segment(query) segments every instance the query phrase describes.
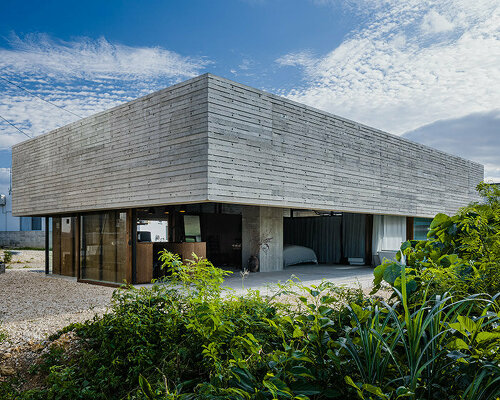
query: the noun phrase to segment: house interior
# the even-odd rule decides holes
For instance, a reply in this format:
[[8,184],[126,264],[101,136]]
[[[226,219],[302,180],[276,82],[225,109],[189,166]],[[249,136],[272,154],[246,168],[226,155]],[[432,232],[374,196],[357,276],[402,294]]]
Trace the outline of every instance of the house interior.
[[[164,276],[167,272],[159,260],[159,254],[164,249],[180,255],[183,260],[192,259],[192,254],[206,258],[218,267],[230,270],[241,270],[248,267],[248,260],[243,260],[242,251],[242,206],[234,204],[208,203],[160,206],[125,210],[114,210],[66,216],[53,217],[52,242],[52,273],[76,277],[81,281],[117,285],[125,282],[138,283],[147,283]],[[293,262],[301,262],[300,249],[304,248],[314,253],[313,259],[308,258],[302,259],[328,265],[374,265],[382,260],[377,258],[386,251],[395,253],[402,241],[424,236],[430,223],[429,219],[407,217],[305,210],[283,209],[282,246],[284,254],[291,247],[295,247]],[[290,258],[286,256],[280,269],[288,267]],[[271,237],[262,240],[275,240]]]

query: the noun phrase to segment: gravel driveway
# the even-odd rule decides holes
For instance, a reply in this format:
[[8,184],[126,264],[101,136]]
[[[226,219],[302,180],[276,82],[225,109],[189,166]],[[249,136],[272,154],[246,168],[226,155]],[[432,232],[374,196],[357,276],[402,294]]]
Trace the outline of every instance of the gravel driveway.
[[[14,347],[39,342],[71,323],[84,321],[90,319],[96,314],[103,314],[109,305],[114,289],[109,287],[79,283],[73,278],[57,276],[46,276],[43,272],[44,264],[43,251],[22,250],[12,258],[12,262],[4,275],[0,273],[0,328],[8,334],[8,340],[0,345],[0,351]],[[371,286],[373,275],[372,268],[344,266],[326,266],[300,266],[273,273],[253,274],[243,282],[245,288],[261,289],[265,293],[268,284],[279,281],[284,282],[293,275],[299,277],[304,285],[318,284],[323,278],[339,284],[356,287],[361,286],[366,289]],[[242,284],[240,274],[236,274],[227,280],[226,286],[233,287],[240,293]]]
[[111,296],[114,289],[108,287],[78,283],[73,279],[53,276],[47,277],[38,269],[7,269],[5,274],[0,274],[0,311],[1,329],[9,335],[7,342],[0,345],[0,349],[22,345],[32,341],[42,341],[49,335],[56,332],[70,323],[84,321],[93,317],[96,313],[101,314],[105,311],[110,302]]

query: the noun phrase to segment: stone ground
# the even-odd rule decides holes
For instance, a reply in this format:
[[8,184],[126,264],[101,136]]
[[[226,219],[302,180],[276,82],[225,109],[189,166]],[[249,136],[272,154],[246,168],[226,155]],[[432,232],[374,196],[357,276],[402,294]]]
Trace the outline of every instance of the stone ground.
[[[109,287],[79,283],[73,278],[44,275],[44,252],[35,250],[21,250],[18,254],[14,254],[5,274],[0,274],[0,330],[7,334],[7,338],[0,346],[0,381],[19,370],[25,370],[39,357],[40,353],[47,351],[47,337],[71,323],[82,322],[104,313],[109,306],[114,289]],[[277,290],[276,283],[284,283],[289,279],[300,280],[303,285],[318,285],[323,279],[349,287],[361,287],[367,294],[373,278],[373,269],[366,267],[311,265],[289,267],[284,271],[253,274],[249,274],[243,278],[238,271],[226,279],[225,285],[240,293],[248,289],[259,289],[262,294],[271,294]],[[67,334],[58,340],[69,342]]]
[[[13,252],[12,259],[10,266],[11,269],[26,268],[26,269],[31,268],[45,269],[45,256],[44,251],[38,250],[9,250]],[[0,259],[3,259],[5,250],[0,250]]]
[[9,335],[6,342],[0,345],[0,351],[6,347],[13,347],[30,342],[40,341],[73,322],[82,322],[93,317],[97,313],[103,313],[109,304],[114,289],[108,287],[78,283],[73,279],[51,276],[47,277],[40,269],[26,269],[7,269],[5,274],[0,274],[0,313],[1,329]]
[[[72,322],[81,322],[91,318],[96,314],[102,314],[108,306],[114,289],[108,287],[79,283],[73,278],[44,275],[44,252],[37,250],[21,250],[18,254],[14,254],[11,263],[5,273],[0,275],[0,328],[8,334],[8,340],[0,345],[0,351],[27,343],[40,342]],[[276,283],[284,283],[289,279],[300,280],[303,285],[317,285],[324,279],[340,285],[359,287],[368,293],[373,277],[373,269],[368,267],[321,265],[303,265],[290,267],[283,271],[249,274],[243,278],[237,271],[226,279],[225,286],[241,292],[247,289],[259,289],[264,295],[276,292]]]
[[324,280],[332,282],[338,285],[354,288],[361,288],[365,291],[371,290],[373,278],[373,268],[364,266],[334,265],[325,265],[308,264],[304,265],[292,266],[282,271],[259,273],[253,273],[249,274],[243,278],[241,272],[235,272],[225,279],[224,286],[232,288],[239,292],[243,289],[257,289],[263,294],[270,294],[276,292],[276,284],[282,284],[291,279],[298,281],[305,286],[318,285]]
[[[48,351],[46,338],[72,322],[82,322],[104,312],[109,304],[113,288],[77,283],[75,279],[44,275],[44,252],[35,250],[20,250],[13,257],[4,274],[0,274],[0,330],[7,335],[7,339],[0,344],[0,382],[16,374],[22,377],[26,389],[36,387],[38,378],[28,373],[30,367],[34,365],[42,354]],[[63,346],[71,345],[71,332],[62,336],[58,341]],[[0,256],[3,259],[3,250]]]

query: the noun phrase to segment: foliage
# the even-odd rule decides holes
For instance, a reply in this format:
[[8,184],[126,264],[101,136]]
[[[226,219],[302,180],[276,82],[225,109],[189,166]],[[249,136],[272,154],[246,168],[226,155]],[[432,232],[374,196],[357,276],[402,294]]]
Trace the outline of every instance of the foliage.
[[392,304],[364,297],[360,290],[342,288],[326,282],[308,288],[299,282],[287,282],[273,297],[264,297],[254,290],[240,297],[221,287],[225,273],[206,260],[194,256],[192,261],[183,264],[177,256],[164,252],[161,258],[171,277],[149,288],[123,287],[114,293],[112,310],[103,316],[71,327],[80,339],[70,352],[54,347],[37,368],[38,373],[45,374],[45,388],[17,394],[18,399],[139,399],[144,400],[233,399],[237,400],[298,399],[430,399],[434,398],[488,400],[500,394],[494,391],[500,386],[500,329],[497,297],[485,295],[455,296],[448,293],[431,297],[426,289],[417,302],[408,296],[409,284],[405,264],[399,264],[399,290],[395,289],[397,301]]
[[[359,383],[347,376],[345,381],[355,388],[361,399],[393,399],[405,397],[411,399],[458,398],[490,399],[500,394],[500,339],[499,316],[496,299],[485,296],[476,295],[456,300],[449,292],[427,300],[428,293],[424,291],[422,303],[410,304],[407,296],[406,268],[401,264],[401,292],[395,289],[399,302],[392,305],[371,303],[364,307],[352,307],[352,328],[341,342],[342,346],[356,364],[358,371]],[[473,310],[479,306],[484,311],[479,315],[474,315]],[[481,385],[477,386],[477,379],[481,379]]]
[[0,344],[4,342],[7,338],[8,337],[7,333],[3,330],[1,326],[1,321],[0,324]]
[[[420,294],[426,286],[433,294],[451,290],[457,295],[466,296],[476,293],[486,293],[493,295],[500,292],[500,190],[497,186],[480,183],[477,188],[483,201],[463,208],[453,217],[438,213],[431,223],[427,241],[407,241],[402,244],[398,259],[406,259],[408,277],[407,284],[409,292]],[[401,289],[401,263],[386,261],[375,269],[374,292],[378,290],[383,280],[396,288]]]
[[7,265],[11,263],[13,254],[12,255],[12,251],[8,250],[4,250],[3,253],[3,261],[1,261]]
[[[339,299],[363,299],[359,291],[342,289],[326,283],[308,289],[296,283],[284,286],[274,299],[264,298],[254,291],[239,297],[221,288],[224,273],[210,264],[207,260],[195,258],[185,265],[173,254],[163,253],[163,260],[171,275],[171,279],[149,288],[124,287],[113,294],[113,310],[104,316],[73,327],[79,336],[79,346],[75,352],[68,353],[55,349],[48,354],[38,371],[46,374],[46,389],[23,394],[24,398],[71,399],[146,398],[231,398],[238,399],[257,398],[262,399],[285,398],[327,398],[348,393],[343,389],[332,390],[343,381],[334,351],[334,341],[343,323],[347,322],[347,307],[337,305]],[[301,306],[279,303],[279,297],[292,295],[293,290],[299,295]]]

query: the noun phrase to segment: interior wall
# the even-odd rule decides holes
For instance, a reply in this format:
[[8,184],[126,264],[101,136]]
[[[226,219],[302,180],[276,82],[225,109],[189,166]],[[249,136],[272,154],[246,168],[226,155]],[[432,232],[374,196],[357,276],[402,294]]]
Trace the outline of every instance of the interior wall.
[[349,258],[362,258],[369,263],[370,259],[366,260],[366,224],[367,218],[366,214],[344,213],[339,215],[284,218],[284,236],[286,245],[297,245],[312,248],[315,252],[319,263],[336,264],[347,263]]
[[241,215],[235,214],[210,214],[200,214],[201,234],[201,240],[207,243],[207,253],[206,258],[216,266],[234,268],[241,268],[242,255],[241,251],[242,235],[242,219]]

